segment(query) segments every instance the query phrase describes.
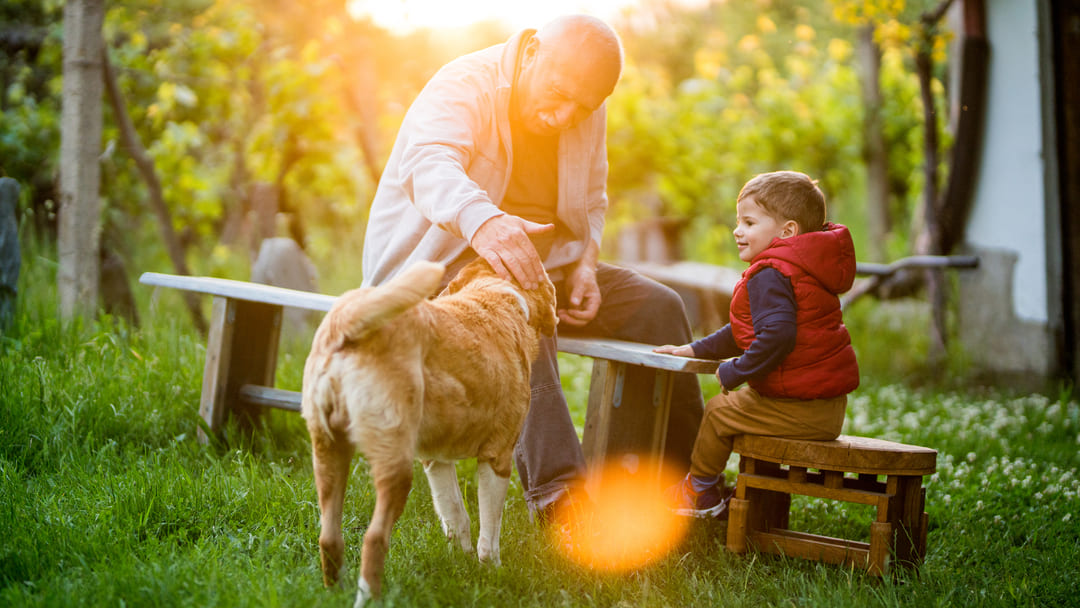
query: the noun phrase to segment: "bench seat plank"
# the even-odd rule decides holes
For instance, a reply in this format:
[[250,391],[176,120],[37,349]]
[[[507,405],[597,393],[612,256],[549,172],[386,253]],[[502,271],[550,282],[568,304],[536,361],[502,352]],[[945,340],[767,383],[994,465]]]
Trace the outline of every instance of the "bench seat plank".
[[139,278],[141,284],[172,288],[233,299],[307,309],[325,312],[329,310],[337,297],[322,294],[241,281],[211,277],[173,275],[150,272],[145,272]]
[[562,352],[599,359],[616,361],[658,369],[683,373],[706,374],[715,373],[719,361],[676,356],[652,352],[653,346],[620,340],[597,338],[558,337],[558,349]]

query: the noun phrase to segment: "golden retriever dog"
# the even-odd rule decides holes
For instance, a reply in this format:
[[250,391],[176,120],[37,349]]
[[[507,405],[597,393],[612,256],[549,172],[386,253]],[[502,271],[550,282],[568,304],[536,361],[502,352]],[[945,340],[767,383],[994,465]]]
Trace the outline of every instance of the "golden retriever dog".
[[530,292],[498,277],[482,258],[467,265],[436,299],[428,299],[443,281],[444,266],[421,261],[380,287],[353,289],[339,298],[318,327],[303,374],[302,413],[312,440],[314,473],[321,515],[320,554],[325,585],[335,585],[343,568],[342,508],[351,459],[357,448],[368,461],[376,492],[375,509],[363,542],[357,606],[379,595],[392,527],[403,511],[412,484],[414,459],[421,458],[444,533],[467,552],[472,552],[470,521],[457,483],[455,460],[477,458],[480,529],[477,547],[478,559],[499,564],[499,537],[503,507],[512,468],[512,453],[530,403],[530,372],[540,334],[553,335],[556,323],[554,286],[547,280]]

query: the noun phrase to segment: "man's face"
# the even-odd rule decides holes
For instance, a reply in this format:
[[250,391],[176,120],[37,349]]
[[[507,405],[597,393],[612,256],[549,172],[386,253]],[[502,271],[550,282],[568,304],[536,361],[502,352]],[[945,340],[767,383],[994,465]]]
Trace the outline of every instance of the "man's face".
[[529,41],[530,46],[525,51],[515,93],[516,120],[533,134],[544,136],[554,135],[577,125],[600,107],[614,88],[615,78],[576,55],[573,49],[566,49],[541,47],[535,38]]

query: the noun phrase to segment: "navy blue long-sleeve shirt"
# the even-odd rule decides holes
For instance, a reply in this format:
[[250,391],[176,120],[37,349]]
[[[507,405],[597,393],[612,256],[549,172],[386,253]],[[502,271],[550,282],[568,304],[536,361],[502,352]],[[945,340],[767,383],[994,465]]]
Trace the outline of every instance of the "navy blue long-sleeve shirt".
[[746,285],[755,337],[745,352],[736,345],[730,323],[714,333],[690,344],[696,357],[715,359],[730,359],[720,364],[716,375],[725,389],[732,389],[752,378],[765,376],[777,367],[794,348],[796,339],[796,306],[794,292],[790,280],[774,268],[764,268],[749,279]]

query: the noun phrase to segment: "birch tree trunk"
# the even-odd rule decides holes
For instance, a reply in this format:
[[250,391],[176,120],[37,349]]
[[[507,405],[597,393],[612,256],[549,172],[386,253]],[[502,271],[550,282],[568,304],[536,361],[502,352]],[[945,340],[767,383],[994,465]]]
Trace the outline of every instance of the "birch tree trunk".
[[102,27],[104,15],[104,0],[67,0],[64,11],[63,71],[60,166],[60,205],[58,219],[58,285],[61,318],[68,319],[78,316],[92,317],[96,314],[98,302],[100,222],[100,172],[99,159],[102,129]]

